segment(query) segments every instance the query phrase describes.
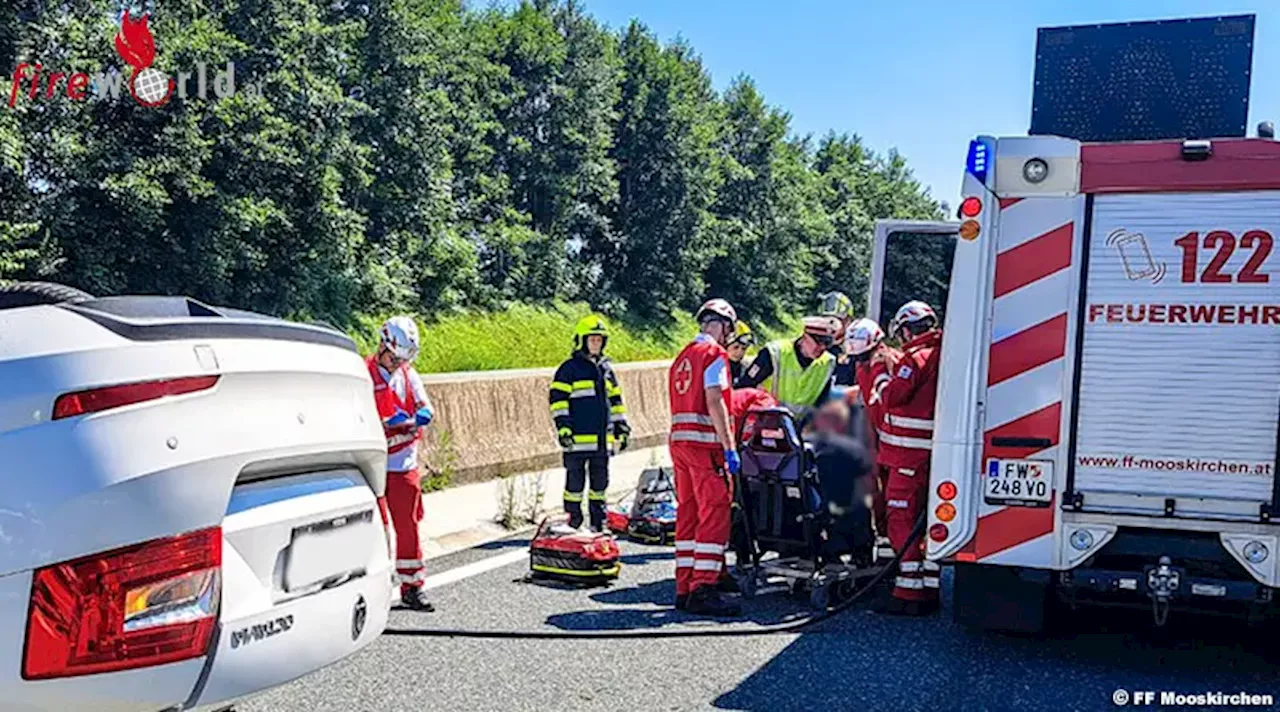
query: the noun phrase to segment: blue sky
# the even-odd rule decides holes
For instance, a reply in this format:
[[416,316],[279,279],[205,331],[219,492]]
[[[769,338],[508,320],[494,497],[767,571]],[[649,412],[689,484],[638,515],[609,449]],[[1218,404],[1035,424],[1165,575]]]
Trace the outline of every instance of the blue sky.
[[752,76],[769,102],[791,113],[793,132],[821,134],[830,129],[858,134],[878,152],[897,147],[935,197],[956,204],[968,141],[977,134],[1018,135],[1028,131],[1037,27],[1251,13],[1257,15],[1249,128],[1264,119],[1280,120],[1280,3],[1171,0],[975,0],[968,2],[927,0],[586,0],[585,5],[597,19],[617,29],[637,17],[666,41],[682,35],[697,49],[720,90],[741,72]]

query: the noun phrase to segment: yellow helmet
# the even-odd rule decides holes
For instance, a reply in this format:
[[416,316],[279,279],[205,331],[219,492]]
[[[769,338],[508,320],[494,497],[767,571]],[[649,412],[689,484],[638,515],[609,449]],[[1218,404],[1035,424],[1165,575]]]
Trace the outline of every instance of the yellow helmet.
[[843,321],[851,318],[854,310],[852,300],[842,292],[834,291],[821,295],[819,312],[823,315],[835,315]]
[[735,327],[735,333],[729,340],[727,346],[738,344],[749,347],[755,343],[755,338],[752,331],[745,321],[737,321]]
[[608,327],[603,317],[597,314],[591,314],[579,320],[575,326],[574,335],[574,345],[575,349],[585,349],[586,337],[592,335],[598,335],[603,337],[606,344],[608,337]]

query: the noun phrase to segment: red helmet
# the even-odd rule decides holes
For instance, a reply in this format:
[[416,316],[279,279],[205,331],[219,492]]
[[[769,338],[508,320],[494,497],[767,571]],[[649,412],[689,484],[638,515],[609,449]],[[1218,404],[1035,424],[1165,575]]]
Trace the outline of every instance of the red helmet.
[[714,315],[725,321],[729,322],[731,326],[737,322],[736,310],[725,300],[717,298],[706,301],[695,313],[695,321],[700,324],[706,318],[708,314]]

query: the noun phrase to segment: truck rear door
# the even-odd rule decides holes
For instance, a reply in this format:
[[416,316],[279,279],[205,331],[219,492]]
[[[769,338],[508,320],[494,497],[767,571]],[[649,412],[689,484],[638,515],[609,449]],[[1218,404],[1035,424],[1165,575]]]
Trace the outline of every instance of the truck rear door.
[[955,250],[958,223],[941,221],[881,220],[876,223],[871,266],[871,278],[867,316],[877,321],[886,329],[900,305],[914,299],[922,300],[933,306],[943,321]]
[[1078,354],[1074,458],[1070,506],[1080,510],[1197,518],[1269,520],[1276,502],[1277,435],[1280,418],[1280,257],[1276,253],[1275,236],[1280,235],[1280,191],[1262,190],[1241,192],[1103,194],[1091,197],[1091,226],[1088,237]]

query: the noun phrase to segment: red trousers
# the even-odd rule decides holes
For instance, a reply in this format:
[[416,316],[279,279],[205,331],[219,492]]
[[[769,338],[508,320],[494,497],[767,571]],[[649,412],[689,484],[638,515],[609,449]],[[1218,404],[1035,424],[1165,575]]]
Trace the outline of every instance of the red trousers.
[[424,516],[420,474],[416,469],[406,472],[387,472],[386,498],[397,540],[397,555],[396,566],[402,593],[411,591],[424,585],[426,577],[422,546],[419,535],[419,525]]
[[895,552],[903,552],[892,596],[910,601],[937,601],[939,590],[939,567],[937,563],[924,560],[924,536],[919,538],[909,547],[904,550],[917,519],[927,504],[929,465],[925,464],[912,468],[890,467],[885,495],[886,501],[888,536]]
[[875,529],[877,536],[888,537],[886,501],[887,486],[890,469],[883,465],[875,465],[875,490],[872,497],[872,510]]
[[724,567],[724,554],[730,533],[731,519],[732,483],[724,467],[723,453],[717,450],[673,442],[669,447],[675,472],[675,482],[678,504],[675,536],[676,558],[676,588],[678,596],[687,594],[700,587],[717,584]]

